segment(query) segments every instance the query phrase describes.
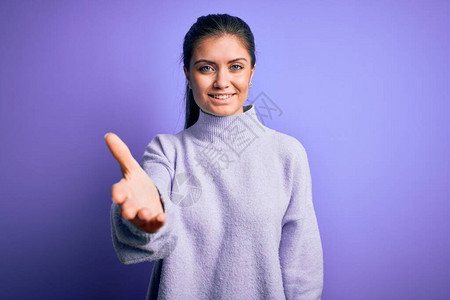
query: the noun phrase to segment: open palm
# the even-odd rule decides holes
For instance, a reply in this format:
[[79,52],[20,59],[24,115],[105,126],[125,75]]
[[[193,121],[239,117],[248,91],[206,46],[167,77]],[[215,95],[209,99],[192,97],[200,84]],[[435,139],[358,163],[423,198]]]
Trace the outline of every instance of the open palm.
[[105,137],[106,142],[112,154],[119,163],[123,176],[123,178],[112,186],[112,200],[116,203],[120,205],[121,216],[129,221],[135,226],[148,233],[155,233],[165,224],[165,213],[156,186],[148,175],[141,167],[137,161],[133,158],[126,144],[114,133],[107,133]]

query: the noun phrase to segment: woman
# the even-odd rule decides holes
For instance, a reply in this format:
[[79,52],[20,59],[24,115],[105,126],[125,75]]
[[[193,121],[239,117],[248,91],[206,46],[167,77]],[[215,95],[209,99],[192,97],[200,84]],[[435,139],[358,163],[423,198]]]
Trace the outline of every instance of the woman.
[[184,72],[187,80],[186,95],[186,116],[185,129],[176,134],[157,134],[146,148],[141,165],[133,159],[126,145],[114,134],[106,134],[105,139],[113,155],[119,162],[124,178],[112,186],[111,220],[113,244],[121,262],[127,264],[149,261],[155,261],[147,295],[149,299],[320,299],[323,285],[323,269],[322,246],[312,200],[311,181],[307,155],[303,146],[297,139],[264,126],[258,118],[254,105],[244,105],[255,69],[255,47],[253,35],[247,24],[239,18],[224,13],[199,17],[185,36],[183,47]]

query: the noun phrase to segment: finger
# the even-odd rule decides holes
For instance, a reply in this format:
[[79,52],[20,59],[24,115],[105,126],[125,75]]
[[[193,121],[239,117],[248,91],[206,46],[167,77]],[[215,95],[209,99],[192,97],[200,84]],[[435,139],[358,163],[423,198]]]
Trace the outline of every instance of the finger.
[[131,154],[130,150],[127,146],[116,134],[112,133],[107,133],[105,136],[105,140],[112,154],[118,162],[124,175],[130,171],[136,168],[138,164]]
[[149,233],[153,233],[157,231],[164,225],[165,217],[163,218],[161,213],[157,216],[151,217],[150,210],[147,208],[141,208],[138,212],[136,216],[133,220],[130,220],[134,225],[144,231]]
[[154,233],[156,232],[164,225],[165,221],[165,213],[161,213],[151,218],[151,220],[145,223],[141,228],[145,231],[150,233]]
[[165,213],[161,213],[157,215],[155,219],[155,221],[157,221],[159,223],[163,224],[165,223],[166,215]]
[[145,207],[143,208],[142,208],[138,211],[137,216],[138,217],[140,221],[142,221],[146,223],[150,221],[151,219],[151,210]]
[[132,224],[141,229],[142,229],[147,222],[147,221],[140,220],[137,216],[132,220],[130,220]]
[[112,201],[116,203],[121,204],[125,202],[129,196],[129,188],[125,181],[125,179],[121,179],[119,182],[112,185],[111,193],[112,195]]
[[131,220],[135,218],[138,211],[138,208],[130,201],[125,201],[122,205],[122,217],[128,220]]

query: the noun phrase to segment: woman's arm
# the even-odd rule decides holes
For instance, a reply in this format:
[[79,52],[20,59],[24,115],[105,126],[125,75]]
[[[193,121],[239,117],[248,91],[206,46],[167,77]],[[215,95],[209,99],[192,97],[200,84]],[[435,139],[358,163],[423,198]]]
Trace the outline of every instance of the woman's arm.
[[287,299],[321,299],[323,284],[323,258],[322,247],[319,230],[312,199],[312,188],[310,170],[307,155],[304,148],[300,143],[300,148],[297,152],[294,161],[292,190],[290,203],[283,218],[282,225],[282,236],[280,246],[280,261],[282,270],[284,290]]
[[[137,194],[144,198],[156,196],[154,200],[156,204],[153,207],[161,206],[164,214],[163,223],[155,232],[152,221],[151,214],[155,214],[154,219],[163,215],[153,212],[150,205],[143,214],[140,209],[133,209],[130,203],[126,208],[128,211],[126,219],[123,216],[123,207],[126,203],[115,200],[111,207],[110,215],[111,217],[111,229],[113,245],[120,261],[125,264],[131,264],[146,261],[153,261],[167,257],[172,251],[176,245],[177,238],[173,231],[174,215],[175,209],[169,198],[169,189],[173,175],[173,170],[162,149],[159,136],[156,136],[149,144],[146,149],[142,162],[142,169],[139,175],[133,175],[123,176],[126,178],[123,190],[128,192],[118,193],[118,190],[113,188],[113,197],[121,198],[118,195],[114,196],[114,193],[119,194],[127,193],[129,198],[136,197]],[[156,187],[157,194],[148,193],[144,193],[149,185]],[[146,206],[146,201],[136,201],[136,206]],[[129,211],[133,212],[135,215],[131,216]],[[134,188],[127,189],[125,188],[134,186]],[[136,182],[130,183],[133,179]]]

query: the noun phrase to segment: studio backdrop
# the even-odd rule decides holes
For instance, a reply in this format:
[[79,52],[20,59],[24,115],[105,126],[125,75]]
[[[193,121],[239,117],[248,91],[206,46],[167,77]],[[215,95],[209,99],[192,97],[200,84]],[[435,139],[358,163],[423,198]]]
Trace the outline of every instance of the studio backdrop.
[[135,158],[140,160],[147,144],[158,133],[174,134],[183,129],[185,80],[180,59],[184,35],[199,16],[211,13],[227,13],[242,18],[252,28],[256,44],[256,68],[247,100],[258,108],[264,125],[297,138],[306,148],[311,170],[313,200],[322,240],[324,257],[324,287],[322,299],[450,299],[449,183],[450,1],[229,1],[217,3],[202,1],[1,1],[0,6],[0,229],[0,299],[144,299],[153,264],[149,262],[132,265],[121,265],[112,245],[110,225],[111,185],[122,178],[119,166],[110,154],[103,137],[106,132],[115,132],[126,142]]

